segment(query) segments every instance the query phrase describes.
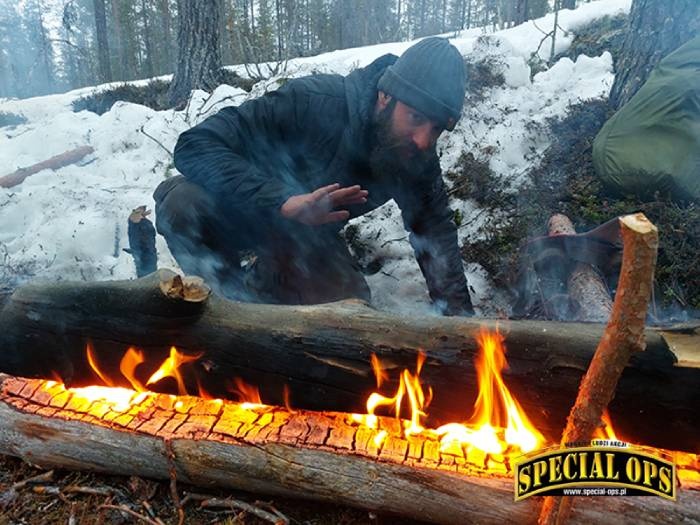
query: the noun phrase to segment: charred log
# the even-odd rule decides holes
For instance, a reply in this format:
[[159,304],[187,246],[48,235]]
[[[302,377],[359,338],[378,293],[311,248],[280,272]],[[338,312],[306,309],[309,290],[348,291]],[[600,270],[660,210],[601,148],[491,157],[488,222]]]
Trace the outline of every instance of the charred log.
[[[396,419],[380,418],[377,430],[349,423],[347,414],[289,411],[267,407],[247,409],[238,404],[187,397],[177,399],[157,394],[144,397],[125,411],[97,402],[89,403],[58,385],[43,389],[40,381],[19,379],[0,375],[0,453],[16,455],[39,465],[168,479],[172,465],[178,482],[330,501],[436,523],[534,523],[537,515],[537,498],[515,503],[512,494],[512,479],[507,473],[487,475],[479,466],[484,457],[473,457],[461,450],[441,451],[438,441],[422,435],[405,438],[396,428]],[[592,498],[575,510],[571,523],[605,523],[634,514],[636,523],[691,522],[700,512],[700,492],[681,488],[676,502],[654,497],[618,498]],[[383,429],[389,436],[379,445],[374,445],[374,436]]]
[[[419,350],[428,355],[420,378],[435,391],[429,411],[433,423],[467,420],[478,391],[474,365],[477,348],[473,335],[483,325],[499,328],[506,337],[509,367],[503,378],[540,430],[553,442],[558,441],[581,381],[601,337],[604,325],[570,323],[431,317],[400,317],[376,311],[361,303],[351,301],[313,306],[287,306],[235,303],[207,293],[200,282],[182,281],[171,272],[163,270],[138,280],[94,283],[65,283],[28,285],[18,288],[0,313],[0,369],[15,375],[52,378],[58,376],[71,385],[101,384],[85,360],[85,346],[91,340],[101,366],[119,384],[119,362],[128,345],[143,349],[147,361],[136,370],[138,379],[144,382],[167,355],[172,344],[185,353],[204,355],[188,369],[188,392],[197,393],[197,383],[215,397],[230,397],[230,383],[235,376],[260,387],[264,402],[283,406],[285,383],[289,387],[292,406],[318,410],[365,411],[365,399],[376,388],[370,362],[372,352],[380,358],[394,381],[403,368],[413,369]],[[681,364],[661,331],[645,330],[647,349],[633,357],[623,373],[609,411],[620,435],[636,442],[673,450],[700,451],[697,436],[700,425],[700,361],[697,329],[690,327],[682,334],[674,333],[675,341],[683,340]],[[397,382],[388,381],[385,392],[392,394]],[[168,379],[155,386],[167,391]]]

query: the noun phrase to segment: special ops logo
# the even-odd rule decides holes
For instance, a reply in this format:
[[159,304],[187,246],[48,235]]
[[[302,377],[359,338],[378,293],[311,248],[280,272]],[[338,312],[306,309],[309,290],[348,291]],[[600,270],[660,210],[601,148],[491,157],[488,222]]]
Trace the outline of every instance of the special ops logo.
[[[536,495],[657,495],[672,500],[676,500],[676,477],[675,464],[665,459],[634,448],[604,447],[596,446],[594,441],[591,446],[576,448],[559,448],[534,455],[526,456],[515,465],[515,502]],[[588,489],[592,487],[601,488],[597,491]]]

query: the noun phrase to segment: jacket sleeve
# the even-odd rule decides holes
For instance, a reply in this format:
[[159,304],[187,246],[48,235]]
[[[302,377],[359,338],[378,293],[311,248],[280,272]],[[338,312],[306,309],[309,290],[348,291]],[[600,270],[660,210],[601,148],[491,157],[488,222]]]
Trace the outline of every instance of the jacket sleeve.
[[[289,196],[305,192],[292,177],[291,159],[285,159],[284,144],[299,136],[298,130],[303,127],[304,104],[308,104],[306,96],[295,89],[292,81],[279,89],[256,99],[248,101],[238,107],[225,108],[196,126],[180,135],[174,151],[174,162],[176,167],[187,179],[199,184],[221,198],[223,202],[235,207],[244,205],[262,210],[279,209]],[[265,172],[271,158],[279,159],[274,173]],[[286,165],[291,166],[287,173],[277,167]]]
[[427,284],[431,299],[445,315],[474,315],[473,309],[462,264],[462,259],[458,248],[457,231],[452,212],[448,206],[448,200],[437,159],[433,177],[424,178],[397,198],[397,203],[401,209],[404,225],[409,234],[409,239]]

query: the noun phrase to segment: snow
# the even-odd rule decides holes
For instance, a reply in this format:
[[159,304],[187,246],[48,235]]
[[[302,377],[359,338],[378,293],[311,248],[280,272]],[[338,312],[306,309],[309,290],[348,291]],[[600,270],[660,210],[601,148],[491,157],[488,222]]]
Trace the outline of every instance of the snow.
[[[74,100],[116,84],[85,88],[64,94],[20,100],[0,100],[0,111],[23,115],[28,122],[15,127],[0,128],[0,164],[7,173],[82,145],[90,144],[96,151],[78,164],[34,174],[16,187],[0,190],[0,284],[17,284],[27,278],[53,280],[102,280],[135,278],[132,258],[121,250],[127,246],[126,219],[132,208],[145,204],[153,208],[152,192],[163,179],[176,173],[170,154],[180,133],[217,111],[278,87],[280,78],[296,77],[315,72],[347,73],[386,53],[400,54],[413,43],[402,42],[342,50],[290,61],[287,70],[276,78],[257,83],[251,94],[229,86],[221,86],[212,94],[195,91],[185,111],[155,111],[140,105],[120,102],[102,116],[85,111],[74,113],[70,105]],[[465,56],[495,64],[505,79],[505,85],[491,88],[465,106],[463,116],[454,132],[442,135],[438,147],[444,172],[454,167],[462,152],[471,152],[478,159],[489,159],[491,169],[507,189],[517,191],[548,145],[547,119],[564,115],[568,107],[579,101],[608,95],[614,77],[610,53],[597,57],[580,56],[574,61],[564,58],[531,79],[528,61],[537,50],[542,58],[547,58],[551,44],[542,33],[552,30],[553,14],[538,20],[491,34],[477,28],[447,35]],[[354,221],[366,251],[362,263],[379,270],[367,277],[375,307],[402,314],[434,314],[425,285],[402,224],[398,207],[393,201]],[[597,18],[629,11],[631,0],[602,0],[588,3],[573,11],[560,11],[556,50],[561,53],[570,45],[575,30]],[[485,271],[475,263],[466,263],[465,270],[477,310],[483,315],[493,315],[505,306],[498,290],[494,290]],[[452,200],[451,205],[463,214],[459,235],[460,243],[479,238],[494,221],[504,219],[485,212],[473,201]],[[160,267],[179,269],[161,236],[156,237]],[[245,75],[243,66],[230,67]]]

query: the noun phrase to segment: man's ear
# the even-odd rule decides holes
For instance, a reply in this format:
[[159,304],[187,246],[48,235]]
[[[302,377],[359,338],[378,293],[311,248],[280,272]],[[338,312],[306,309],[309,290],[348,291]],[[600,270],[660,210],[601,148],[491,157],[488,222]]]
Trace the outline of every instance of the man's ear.
[[384,110],[387,106],[391,100],[392,98],[391,96],[382,91],[378,91],[377,105],[377,109],[380,111]]

